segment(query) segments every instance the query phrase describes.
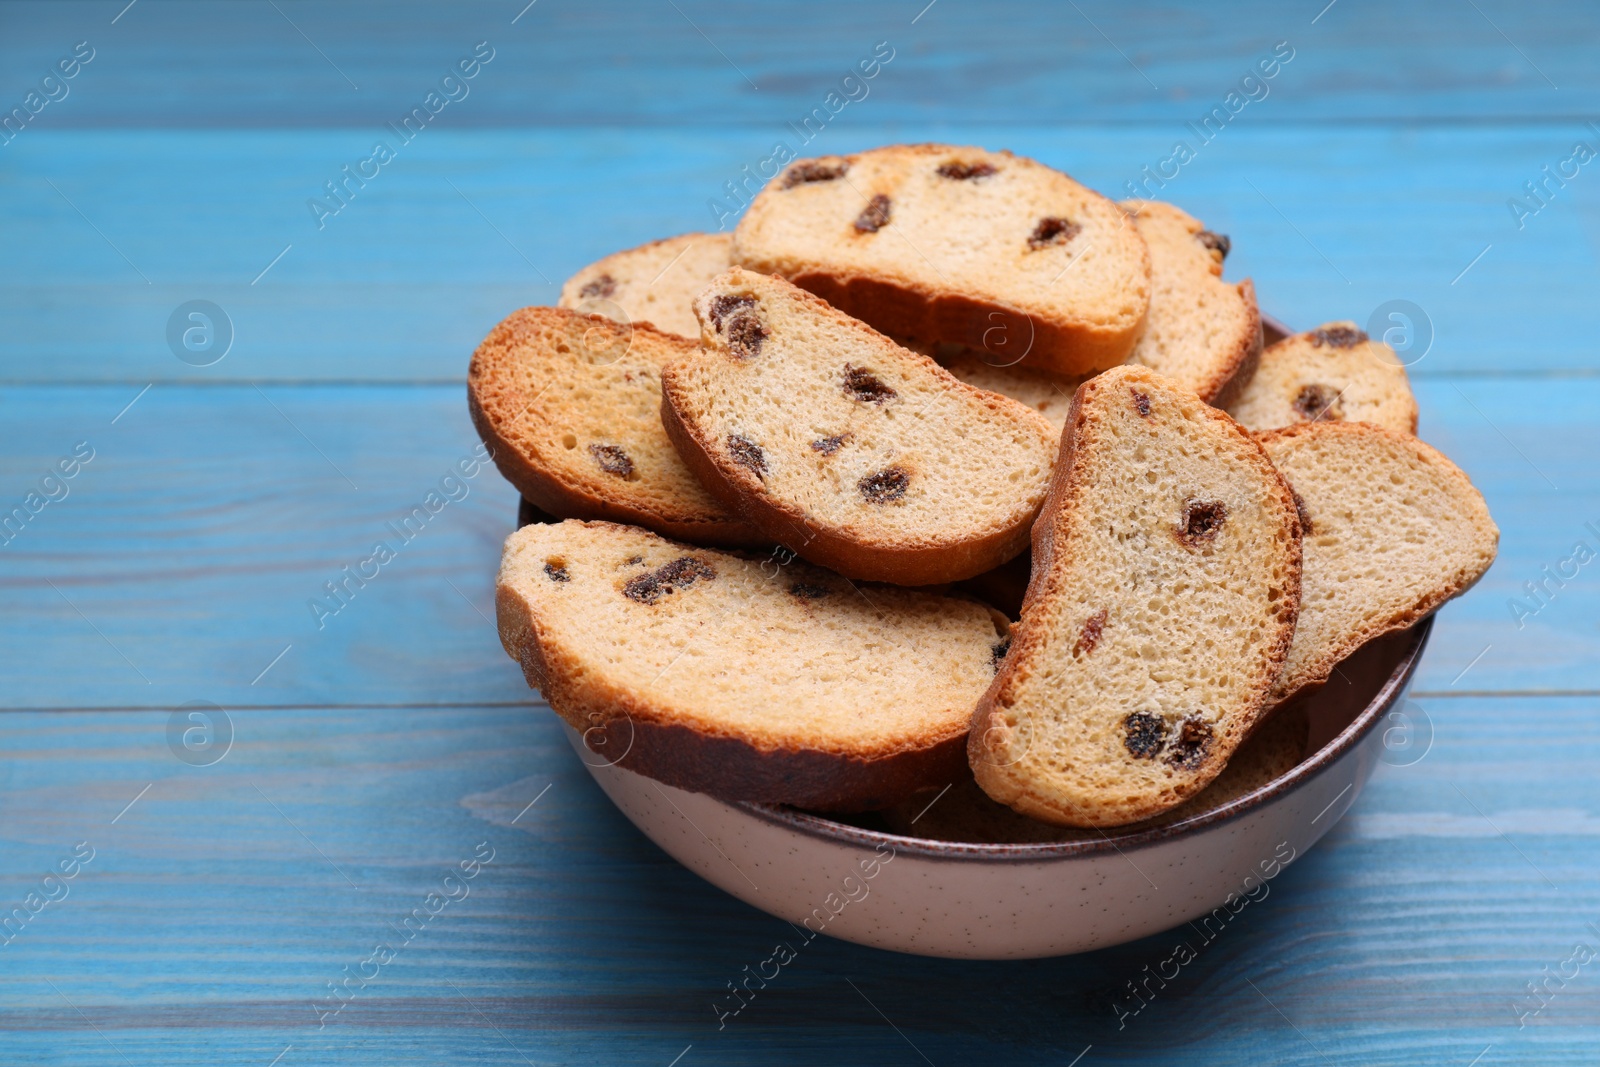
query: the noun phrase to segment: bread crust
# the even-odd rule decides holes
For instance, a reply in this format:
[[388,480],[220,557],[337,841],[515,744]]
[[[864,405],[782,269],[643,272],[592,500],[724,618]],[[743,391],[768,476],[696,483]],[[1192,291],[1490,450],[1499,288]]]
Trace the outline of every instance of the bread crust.
[[[968,737],[968,760],[981,786],[989,766],[986,735],[991,729],[1008,730],[998,709],[1015,701],[1020,684],[1033,673],[1047,635],[1037,610],[1042,603],[1060,595],[1074,561],[1059,545],[1070,537],[1086,485],[1076,456],[1095,442],[1086,433],[1085,402],[1102,389],[1126,387],[1129,381],[1148,380],[1180,392],[1183,387],[1145,368],[1131,366],[1087,381],[1074,396],[1050,490],[1033,530],[1032,573],[1020,620],[1012,629],[1010,649],[993,681],[975,708]],[[1218,720],[1219,731],[1203,761],[1183,780],[1166,804],[1149,798],[1126,799],[1101,811],[1078,811],[1065,816],[1045,798],[1024,794],[1006,803],[1032,818],[1067,826],[1116,826],[1152,817],[1200,792],[1215,779],[1233,753],[1270,711],[1267,700],[1288,655],[1300,604],[1301,532],[1292,490],[1271,462],[1261,445],[1222,411],[1203,404],[1198,408],[1206,419],[1225,425],[1247,445],[1250,462],[1272,488],[1272,499],[1291,529],[1292,556],[1286,608],[1250,683],[1244,703],[1226,720]]]
[[1258,303],[1252,279],[1246,278],[1237,284],[1237,288],[1249,311],[1251,328],[1247,336],[1241,339],[1233,355],[1226,364],[1222,365],[1199,393],[1201,399],[1220,409],[1225,409],[1238,398],[1254,376],[1264,349],[1264,335]]
[[[1019,555],[1028,545],[1033,514],[1021,514],[1009,525],[960,541],[930,539],[869,542],[812,520],[802,509],[769,493],[759,477],[747,468],[728,461],[723,450],[680,412],[688,403],[680,395],[679,379],[685,364],[679,361],[663,368],[661,421],[668,437],[689,469],[711,494],[767,536],[807,559],[851,578],[884,582],[905,586],[927,586],[974,577]],[[1031,423],[1043,438],[1056,436],[1048,421],[1027,406],[1000,395],[966,384],[928,356],[901,348],[896,358],[914,364],[940,380],[941,386],[961,392],[996,415]],[[838,324],[873,345],[895,344],[868,324],[841,314],[812,292],[789,290],[820,314],[836,315]],[[775,274],[772,278],[784,286],[791,284]]]
[[611,329],[628,328],[684,346],[686,340],[643,322],[622,328],[606,317],[548,308],[525,308],[500,323],[476,350],[469,365],[467,395],[470,418],[502,475],[532,504],[556,517],[618,522],[643,526],[671,537],[715,547],[759,547],[771,540],[733,514],[697,516],[685,510],[674,511],[645,505],[624,493],[604,496],[594,485],[570,481],[514,441],[503,429],[514,424],[529,401],[521,393],[495,388],[504,364],[510,360],[510,343],[514,320],[564,314]]
[[[1426,591],[1414,602],[1380,618],[1366,621],[1342,641],[1311,661],[1306,681],[1278,697],[1272,704],[1273,710],[1319,689],[1328,681],[1337,665],[1368,642],[1385,634],[1409,628],[1437,610],[1445,603],[1471,589],[1488,571],[1488,566],[1475,573],[1458,570],[1439,585]],[[1365,436],[1387,440],[1393,446],[1409,451],[1454,483],[1464,494],[1481,500],[1481,496],[1466,474],[1441,453],[1415,437],[1365,423],[1316,422],[1251,434],[1266,450],[1270,445],[1316,436],[1357,438]],[[1498,531],[1486,507],[1481,506],[1481,514],[1469,516],[1470,520],[1487,526],[1497,544]]]
[[521,665],[527,683],[541,692],[553,711],[582,736],[587,747],[603,760],[679,788],[708,794],[722,800],[779,803],[826,811],[867,811],[899,803],[918,789],[963,773],[966,724],[958,719],[914,739],[868,748],[843,741],[830,746],[826,737],[812,747],[761,746],[744,737],[685,724],[668,709],[646,702],[625,688],[597,685],[585,677],[584,664],[564,655],[524,598],[503,582],[496,589],[498,629],[504,650]]

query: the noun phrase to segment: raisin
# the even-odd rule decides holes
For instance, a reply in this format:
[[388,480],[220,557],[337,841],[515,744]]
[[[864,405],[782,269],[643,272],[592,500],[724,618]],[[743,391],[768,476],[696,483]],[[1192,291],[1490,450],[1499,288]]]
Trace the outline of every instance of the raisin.
[[819,584],[802,582],[794,582],[789,588],[790,594],[801,600],[816,600],[827,596],[832,591],[825,586]]
[[1316,421],[1325,417],[1333,421],[1339,421],[1342,415],[1342,406],[1338,403],[1343,391],[1337,392],[1330,386],[1313,383],[1301,388],[1292,403],[1293,409],[1308,421]]
[[656,572],[661,580],[680,588],[686,587],[698,579],[712,579],[716,577],[714,569],[702,559],[690,556],[685,556],[672,561],[662,567]]
[[1313,524],[1303,498],[1291,488],[1291,492],[1303,536],[1309,536],[1313,531]]
[[1327,346],[1335,348],[1350,348],[1369,339],[1365,332],[1350,326],[1338,326],[1319,328],[1309,335],[1313,345],[1317,347]]
[[824,455],[831,456],[845,443],[851,439],[852,435],[847,432],[842,434],[821,438],[810,443],[811,449]]
[[1231,242],[1229,237],[1206,230],[1202,230],[1195,235],[1196,239],[1205,247],[1218,253],[1224,260],[1231,250]]
[[1226,521],[1227,509],[1222,502],[1191,499],[1185,502],[1182,519],[1175,531],[1177,537],[1186,547],[1195,548],[1214,539]]
[[608,298],[615,294],[617,281],[608,274],[602,274],[580,288],[580,296],[587,298]]
[[730,313],[754,308],[757,300],[752,296],[718,295],[712,299],[709,305],[709,313],[714,329],[718,331],[722,330],[724,320]]
[[1071,241],[1081,230],[1081,226],[1066,219],[1053,217],[1047,217],[1040,220],[1028,240],[1029,249],[1037,250],[1054,245],[1064,245]]
[[636,555],[631,557],[627,560],[625,565],[633,566],[642,564],[643,560],[642,556]]
[[1166,724],[1160,716],[1147,712],[1136,712],[1127,716],[1123,723],[1125,748],[1137,758],[1152,759],[1158,755],[1165,742]]
[[896,466],[862,477],[858,483],[858,490],[869,503],[883,504],[899,500],[904,496],[909,484],[909,474]]
[[1087,619],[1082,628],[1078,639],[1073,648],[1074,657],[1086,655],[1093,652],[1103,633],[1108,617],[1107,609],[1101,609]]
[[1136,409],[1141,417],[1148,417],[1151,409],[1150,400],[1148,395],[1139,391],[1130,389]]
[[738,359],[747,359],[758,355],[769,333],[759,317],[754,311],[747,310],[739,312],[728,320],[726,333],[729,353]]
[[896,390],[884,383],[869,370],[846,364],[844,371],[844,388],[846,395],[862,402],[882,404],[897,396]]
[[955,180],[973,180],[997,174],[997,168],[986,162],[971,163],[957,162],[947,162],[937,167],[937,173],[944,178]]
[[860,233],[875,233],[890,221],[891,203],[890,198],[882,194],[874,196],[853,223],[855,230]]
[[726,446],[730,456],[734,462],[756,474],[759,478],[768,470],[764,452],[760,446],[742,435],[730,434],[726,440]]
[[789,189],[801,184],[831,181],[841,177],[848,171],[848,164],[843,162],[828,164],[810,160],[805,160],[796,163],[785,172],[782,184],[782,189]]
[[1009,652],[1011,643],[1009,636],[992,647],[991,656],[992,667],[997,671],[1005,658]]
[[544,564],[543,570],[551,581],[559,583],[569,582],[571,577],[563,562],[549,561]]
[[1177,735],[1166,752],[1165,761],[1170,765],[1183,769],[1192,769],[1202,763],[1208,755],[1213,737],[1213,730],[1211,726],[1192,714],[1181,721]]
[[629,579],[622,587],[622,594],[637,602],[649,605],[657,603],[663,595],[689,586],[699,579],[711,580],[717,577],[714,569],[704,561],[695,557],[680,557],[653,571]]
[[603,471],[627,479],[632,479],[635,469],[632,460],[621,447],[614,445],[591,445],[587,449]]

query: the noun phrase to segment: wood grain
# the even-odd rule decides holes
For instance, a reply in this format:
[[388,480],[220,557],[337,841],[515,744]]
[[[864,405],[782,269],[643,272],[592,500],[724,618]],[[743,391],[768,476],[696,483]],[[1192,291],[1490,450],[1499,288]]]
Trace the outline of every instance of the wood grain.
[[[1598,924],[1600,564],[1586,563],[1532,602],[1525,587],[1566,566],[1579,539],[1600,550],[1599,310],[1600,182],[1586,167],[1519,224],[1507,201],[1600,132],[1595,9],[1581,4],[1267,5],[787,4],[750,10],[701,3],[239,4],[75,0],[6,4],[0,54],[8,110],[80,39],[96,58],[0,152],[0,511],[15,507],[81,441],[95,457],[0,549],[0,914],[9,914],[80,841],[96,851],[63,897],[0,945],[0,1061],[35,1064],[838,1063],[1552,1064],[1595,1061],[1600,995],[1591,964],[1520,1030],[1518,1000]],[[1116,1000],[1171,952],[1181,930],[1079,958],[1000,964],[916,960],[821,939],[721,1032],[710,1002],[790,930],[698,881],[634,831],[592,784],[495,639],[489,586],[517,496],[486,469],[407,541],[391,530],[475,447],[461,382],[470,349],[512,307],[554,300],[561,279],[601,255],[666,234],[717,226],[708,201],[782,139],[810,154],[905,140],[972,142],[1029,153],[1113,194],[1163,158],[1280,39],[1296,58],[1159,192],[1233,237],[1228,277],[1254,276],[1265,309],[1304,327],[1409,299],[1432,322],[1434,347],[1413,369],[1425,437],[1475,478],[1502,529],[1501,558],[1478,587],[1443,611],[1409,711],[1428,744],[1419,762],[1381,768],[1349,816],[1120,1030]],[[319,228],[306,205],[481,39],[497,52],[457,101]],[[496,859],[347,1006],[319,1030],[316,1003],[483,841]],[[194,298],[220,303],[236,330],[229,355],[207,368],[178,361],[165,338],[174,308]],[[212,766],[181,763],[167,742],[172,711],[197,700],[227,709],[234,746]],[[790,130],[878,40],[896,56],[808,145]],[[398,555],[319,625],[308,603],[386,539]]]

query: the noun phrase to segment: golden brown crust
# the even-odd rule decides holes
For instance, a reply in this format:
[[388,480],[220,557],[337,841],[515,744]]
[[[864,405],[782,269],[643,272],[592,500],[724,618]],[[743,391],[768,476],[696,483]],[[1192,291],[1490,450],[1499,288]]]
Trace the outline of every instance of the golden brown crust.
[[[1019,622],[1012,628],[1010,648],[995,678],[975,708],[968,737],[968,758],[975,770],[988,759],[985,736],[991,728],[1005,728],[997,707],[1014,703],[1020,683],[1032,673],[1046,636],[1033,608],[1059,595],[1073,562],[1058,546],[1071,538],[1073,522],[1081,510],[1076,503],[1085,488],[1076,458],[1080,450],[1095,443],[1086,431],[1085,402],[1105,387],[1124,388],[1128,379],[1119,377],[1113,385],[1100,375],[1077,389],[1063,434],[1062,449],[1044,505],[1034,525],[1031,578]],[[1023,813],[1065,825],[1119,825],[1148,818],[1200,792],[1218,775],[1234,751],[1271,709],[1265,703],[1289,653],[1300,600],[1301,532],[1292,490],[1270,461],[1261,445],[1222,411],[1202,404],[1198,409],[1207,419],[1225,425],[1250,447],[1251,463],[1274,488],[1275,503],[1290,525],[1293,555],[1289,587],[1283,593],[1290,603],[1248,689],[1249,696],[1235,714],[1217,724],[1223,727],[1204,759],[1175,790],[1173,803],[1122,804],[1109,821],[1085,811],[1081,819],[1063,820],[1038,807]],[[1145,369],[1130,367],[1127,373],[1165,382],[1159,375]]]
[[[1445,603],[1471,589],[1487,571],[1487,567],[1475,573],[1460,568],[1410,604],[1380,618],[1365,620],[1362,626],[1346,635],[1344,640],[1313,660],[1306,682],[1278,698],[1271,708],[1282,707],[1298,697],[1315,691],[1325,684],[1338,664],[1368,642],[1385,634],[1408,628],[1434,612]],[[1315,422],[1274,430],[1253,433],[1252,437],[1264,447],[1307,437],[1351,437],[1374,436],[1386,439],[1396,446],[1407,450],[1456,484],[1464,493],[1479,496],[1478,491],[1466,474],[1441,453],[1414,437],[1365,423]]]
[[1232,358],[1218,370],[1199,392],[1200,398],[1218,409],[1224,409],[1236,400],[1256,372],[1264,347],[1264,337],[1258,304],[1252,280],[1247,278],[1238,283],[1237,289],[1249,310],[1251,327],[1247,336],[1241,339]]
[[[962,294],[937,293],[915,284],[896,284],[878,278],[812,271],[796,275],[791,281],[844,313],[872,324],[886,335],[936,338],[943,343],[959,344],[982,351],[998,336],[994,331],[1002,331],[1007,344],[1018,343],[1026,353],[1017,359],[1019,366],[1072,377],[1122,364],[1135,344],[1142,319],[1133,333],[1065,319],[1052,321],[1039,311],[1031,312]],[[1072,352],[1070,361],[1056,354]]]
[[508,373],[519,331],[528,325],[567,315],[610,331],[635,331],[693,350],[690,342],[645,323],[619,325],[602,316],[581,314],[561,308],[522,308],[497,325],[473,354],[468,373],[468,402],[470,418],[502,475],[531,503],[556,517],[612,521],[643,526],[669,536],[709,546],[755,547],[771,541],[733,514],[697,513],[688,508],[669,510],[622,488],[603,495],[594,485],[568,479],[506,431],[526,412],[532,400],[512,380]]

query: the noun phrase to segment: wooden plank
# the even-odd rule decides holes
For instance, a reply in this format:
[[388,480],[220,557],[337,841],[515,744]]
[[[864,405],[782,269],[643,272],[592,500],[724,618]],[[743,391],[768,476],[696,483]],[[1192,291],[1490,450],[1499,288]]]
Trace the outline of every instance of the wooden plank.
[[[6,508],[20,504],[52,465],[86,440],[96,456],[67,486],[68,498],[45,506],[1,551],[0,615],[20,621],[0,650],[8,706],[172,706],[200,698],[227,705],[518,701],[526,698],[521,676],[500,650],[492,623],[492,583],[502,540],[513,529],[516,495],[491,468],[462,483],[458,495],[406,541],[394,529],[476,446],[460,386],[154,386],[112,424],[138,387],[13,387],[0,391],[0,477]],[[1421,380],[1422,431],[1476,479],[1502,529],[1501,558],[1476,590],[1445,608],[1416,685],[1423,691],[1600,690],[1600,636],[1590,624],[1600,603],[1600,564],[1585,565],[1534,614],[1516,614],[1508,605],[1545,566],[1560,567],[1579,538],[1600,551],[1600,478],[1589,459],[1600,447],[1598,381]],[[342,606],[324,586],[358,570],[381,539],[397,554],[368,581],[343,585]]]
[[[13,209],[0,259],[0,303],[9,325],[0,342],[0,381],[459,380],[472,348],[502,315],[524,304],[554,302],[560,280],[601,255],[663,235],[717,226],[709,201],[767,154],[783,128],[761,131],[600,130],[575,140],[568,131],[430,131],[419,137],[320,228],[306,203],[346,164],[369,152],[376,133],[368,131],[38,133],[0,158]],[[1591,299],[1600,231],[1600,179],[1577,178],[1519,231],[1506,202],[1584,132],[1578,127],[1399,130],[1250,127],[1227,131],[1160,192],[1233,237],[1230,277],[1254,276],[1264,309],[1306,327],[1337,318],[1368,320],[1384,302],[1403,298],[1423,307],[1435,334],[1432,352],[1413,368],[1419,377],[1475,371],[1594,372],[1600,311]],[[828,131],[816,145],[839,152],[900,139],[987,143],[1033,154],[1111,192],[1166,156],[1178,131],[1161,128],[927,126],[885,124],[868,132]],[[213,366],[195,367],[173,355],[167,327],[179,304],[198,298],[221,305],[235,328],[231,351]]]
[[[918,960],[820,939],[721,1032],[711,1006],[715,995],[792,931],[683,871],[629,826],[590,782],[548,713],[525,708],[233,711],[234,749],[208,768],[182,765],[166,747],[166,713],[6,713],[0,746],[0,903],[20,902],[79,841],[95,849],[64,897],[41,910],[0,952],[0,1041],[17,1062],[267,1062],[291,1045],[282,1063],[393,1063],[433,1057],[491,1063],[612,1062],[689,1063],[748,1063],[781,1048],[792,1062],[919,1062],[908,1040],[937,1063],[974,1062],[1003,1048],[1029,1060],[1067,1064],[1090,1043],[1099,1062],[1171,1063],[1174,1045],[1193,1063],[1466,1062],[1492,1044],[1494,1064],[1582,1062],[1600,1006],[1590,984],[1574,980],[1520,1032],[1513,1006],[1526,984],[1597,936],[1584,924],[1600,910],[1600,890],[1590,875],[1600,793],[1590,770],[1600,753],[1595,699],[1432,701],[1436,741],[1420,763],[1382,768],[1345,822],[1282,875],[1120,1030],[1115,1003],[1173,952],[1183,930],[1077,958],[1002,964]],[[348,964],[353,969],[483,841],[495,859],[321,1030],[315,1008]]]
[[0,55],[20,94],[78,40],[89,38],[98,52],[65,99],[42,112],[38,123],[66,127],[375,125],[415,107],[457,60],[487,40],[496,56],[446,114],[452,123],[476,125],[675,125],[704,127],[800,120],[881,40],[895,51],[860,107],[846,105],[836,122],[1053,121],[1087,115],[1106,123],[1194,120],[1216,105],[1285,40],[1295,51],[1256,104],[1282,122],[1594,116],[1600,101],[1592,51],[1600,21],[1592,6],[1571,2],[1526,8],[1498,0],[1465,7],[1241,3],[1218,7],[1168,5],[1155,10],[1097,0],[1074,5],[907,3],[890,6],[814,2],[731,9],[702,0],[663,5],[525,3],[320,5],[288,1],[272,6],[147,1],[111,23],[122,5],[107,3],[8,3],[8,31]]

